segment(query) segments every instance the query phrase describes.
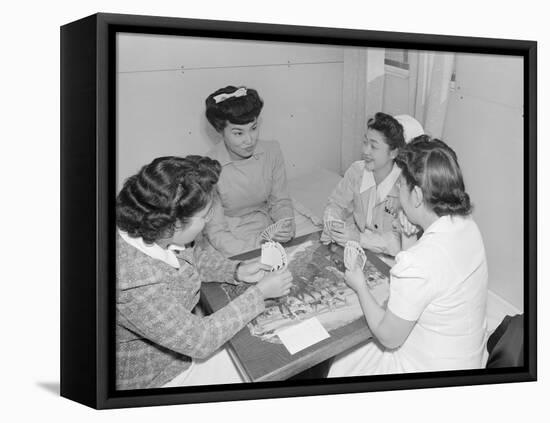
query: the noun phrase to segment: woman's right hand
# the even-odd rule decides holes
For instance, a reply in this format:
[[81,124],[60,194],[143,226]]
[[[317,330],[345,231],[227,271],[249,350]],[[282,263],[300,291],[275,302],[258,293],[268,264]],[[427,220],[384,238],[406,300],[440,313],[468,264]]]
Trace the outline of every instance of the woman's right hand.
[[331,243],[332,242],[332,238],[330,237],[328,229],[325,229],[321,234],[320,238],[320,242],[325,245],[327,245]]
[[362,270],[359,266],[355,266],[354,269],[345,271],[345,283],[352,289],[357,293],[366,286],[365,278],[364,274]]
[[288,269],[282,269],[274,272],[266,273],[264,277],[255,285],[259,288],[263,295],[264,299],[281,297],[288,294],[292,285],[292,275]]

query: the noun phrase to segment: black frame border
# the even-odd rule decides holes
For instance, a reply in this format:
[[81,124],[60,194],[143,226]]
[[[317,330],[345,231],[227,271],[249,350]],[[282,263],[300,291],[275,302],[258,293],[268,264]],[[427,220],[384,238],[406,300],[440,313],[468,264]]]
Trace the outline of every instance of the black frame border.
[[[61,338],[61,395],[96,409],[302,396],[531,381],[537,379],[537,254],[537,166],[537,43],[529,41],[297,26],[99,13],[61,27]],[[305,43],[512,55],[523,56],[524,62],[524,275],[525,366],[519,368],[495,369],[344,378],[315,381],[286,381],[197,387],[118,391],[114,390],[114,324],[114,306],[108,301],[114,297],[115,258],[114,253],[114,213],[116,161],[116,36],[117,32],[128,32]]]

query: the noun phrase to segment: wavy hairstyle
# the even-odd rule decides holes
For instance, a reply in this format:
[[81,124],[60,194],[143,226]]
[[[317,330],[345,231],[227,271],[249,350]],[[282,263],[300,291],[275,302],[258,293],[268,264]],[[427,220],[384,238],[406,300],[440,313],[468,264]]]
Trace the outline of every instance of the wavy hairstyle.
[[[205,102],[206,108],[206,118],[217,132],[221,132],[227,126],[227,122],[240,125],[247,124],[251,122],[259,116],[263,107],[263,102],[256,90],[251,88],[230,86],[227,86],[216,91],[208,96]],[[231,97],[217,103],[214,98],[221,94],[232,94],[240,88],[246,88],[246,95],[238,97]]]
[[393,117],[387,114],[381,112],[377,112],[374,117],[369,119],[367,123],[367,128],[378,131],[383,134],[391,150],[405,146],[404,131],[403,126]]
[[416,186],[420,187],[427,205],[439,216],[451,215],[468,215],[473,211],[469,196],[466,192],[460,167],[458,163],[456,154],[449,146],[439,139],[433,139],[426,135],[421,135],[401,149],[395,162],[401,169],[409,190]]
[[116,200],[116,222],[118,227],[133,237],[142,237],[145,242],[150,244],[162,238],[172,236],[177,222],[185,226],[193,215],[205,208],[213,196],[221,171],[221,167],[218,161],[202,156],[191,155],[183,158],[171,156],[157,158],[147,165],[143,166],[139,172],[126,180]]

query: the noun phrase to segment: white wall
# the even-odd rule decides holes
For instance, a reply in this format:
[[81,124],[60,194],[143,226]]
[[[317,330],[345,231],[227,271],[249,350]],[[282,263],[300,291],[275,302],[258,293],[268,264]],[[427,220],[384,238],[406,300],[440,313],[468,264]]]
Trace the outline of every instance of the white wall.
[[523,242],[524,236],[523,217],[523,182],[523,62],[520,57],[458,54],[456,58],[456,90],[451,91],[443,138],[457,153],[463,172],[466,186],[474,205],[473,215],[479,226],[485,242],[489,268],[489,287],[518,309],[523,310]]
[[391,115],[409,114],[409,81],[408,72],[399,70],[395,71],[389,70],[390,66],[386,66],[386,70],[384,86],[383,111]]
[[165,155],[205,154],[217,141],[215,133],[204,116],[204,101],[211,92],[227,85],[244,85],[257,89],[265,104],[261,116],[261,139],[278,139],[284,154],[289,178],[297,176],[317,167],[338,171],[341,151],[341,130],[343,49],[336,47],[168,36],[133,34],[125,34],[118,37],[118,86],[117,111],[118,187],[121,182],[155,157]]

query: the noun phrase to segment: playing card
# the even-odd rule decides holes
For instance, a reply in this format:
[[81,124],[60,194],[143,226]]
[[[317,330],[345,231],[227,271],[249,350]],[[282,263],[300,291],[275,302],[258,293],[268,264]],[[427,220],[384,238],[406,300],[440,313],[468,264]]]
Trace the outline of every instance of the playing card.
[[262,231],[260,235],[261,239],[267,241],[271,241],[274,234],[275,234],[276,230],[275,224],[272,224]]
[[348,241],[345,246],[344,253],[344,261],[345,267],[349,270],[353,270],[357,264],[362,271],[366,262],[366,256],[364,251],[361,247],[360,244],[354,241]]
[[285,251],[281,244],[271,241],[262,244],[261,251],[261,263],[266,264],[273,267],[271,271],[282,269],[286,267],[288,263],[288,259]]

